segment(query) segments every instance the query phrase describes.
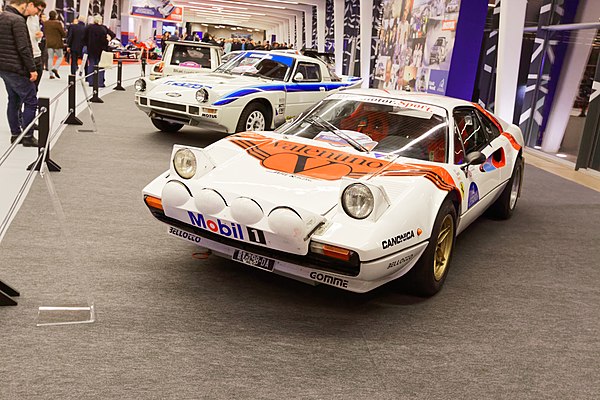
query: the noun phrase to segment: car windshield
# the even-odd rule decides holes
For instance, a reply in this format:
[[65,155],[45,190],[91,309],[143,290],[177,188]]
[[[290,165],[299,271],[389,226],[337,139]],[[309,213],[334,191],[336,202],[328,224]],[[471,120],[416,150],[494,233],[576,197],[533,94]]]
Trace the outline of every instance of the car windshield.
[[298,136],[323,141],[335,146],[350,146],[357,148],[357,143],[364,149],[373,153],[400,156],[435,162],[447,162],[448,125],[445,109],[432,105],[406,100],[368,96],[341,94],[336,94],[322,101],[297,120],[281,127],[276,131],[283,134]]
[[179,44],[173,44],[173,50],[170,64],[175,66],[195,68],[211,68],[211,55],[210,53],[211,49],[207,47],[197,46],[191,46]]
[[247,52],[218,67],[214,72],[242,75],[254,75],[276,80],[285,80],[294,62],[294,58],[279,54],[275,54],[251,52]]

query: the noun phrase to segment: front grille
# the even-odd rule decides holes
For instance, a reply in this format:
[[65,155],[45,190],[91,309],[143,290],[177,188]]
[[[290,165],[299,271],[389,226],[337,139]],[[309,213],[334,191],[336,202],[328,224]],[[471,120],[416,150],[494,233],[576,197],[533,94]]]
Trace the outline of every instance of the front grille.
[[311,268],[340,274],[348,276],[357,276],[360,271],[360,259],[356,256],[348,263],[310,253],[306,256],[296,255],[243,242],[228,238],[196,227],[191,226],[180,221],[166,216],[163,211],[149,207],[152,214],[161,221],[186,231],[211,240],[225,244],[232,247],[279,260]]
[[143,105],[147,105],[148,99],[144,97],[140,97],[140,104]]
[[189,113],[195,115],[199,115],[200,113],[200,108],[196,106],[189,106]]
[[150,102],[150,106],[158,107],[161,108],[174,110],[184,112],[188,111],[186,105],[166,102],[151,99]]

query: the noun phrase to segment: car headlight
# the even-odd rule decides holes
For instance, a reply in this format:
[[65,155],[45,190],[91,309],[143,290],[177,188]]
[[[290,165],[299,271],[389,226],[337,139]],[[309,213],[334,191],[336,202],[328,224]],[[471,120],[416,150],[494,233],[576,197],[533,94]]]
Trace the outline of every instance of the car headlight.
[[173,161],[174,168],[178,175],[185,179],[189,179],[195,175],[197,167],[197,163],[196,158],[194,154],[191,150],[187,149],[179,149],[175,154]]
[[204,88],[200,88],[196,93],[196,100],[201,103],[204,102],[208,101],[208,93],[206,89]]
[[374,208],[374,198],[373,194],[369,188],[363,184],[359,183],[354,183],[345,188],[342,194],[342,205],[345,212],[354,219],[363,219],[368,217],[372,212]]
[[146,88],[146,83],[144,79],[138,79],[137,81],[136,79],[134,86],[136,91],[144,91]]

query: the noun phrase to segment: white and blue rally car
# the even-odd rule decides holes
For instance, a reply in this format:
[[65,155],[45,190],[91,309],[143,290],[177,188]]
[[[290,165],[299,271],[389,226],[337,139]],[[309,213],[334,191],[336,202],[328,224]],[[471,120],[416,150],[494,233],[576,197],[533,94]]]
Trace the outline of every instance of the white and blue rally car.
[[150,117],[153,124],[160,130],[166,132],[176,132],[186,125],[202,127],[224,131],[228,133],[269,130],[296,116],[327,96],[342,89],[361,86],[361,78],[351,77],[339,77],[320,59],[304,55],[271,51],[247,51],[218,67],[214,72],[207,74],[193,74],[169,77],[152,81],[143,77],[136,82],[135,104]]

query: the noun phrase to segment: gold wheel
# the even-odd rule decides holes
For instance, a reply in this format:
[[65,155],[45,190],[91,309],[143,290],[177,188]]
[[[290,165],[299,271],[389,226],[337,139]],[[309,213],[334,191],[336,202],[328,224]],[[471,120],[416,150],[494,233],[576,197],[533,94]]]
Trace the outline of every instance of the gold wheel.
[[454,235],[454,222],[451,215],[446,215],[442,223],[438,236],[434,256],[434,277],[436,281],[440,281],[443,277],[447,269],[452,248]]

